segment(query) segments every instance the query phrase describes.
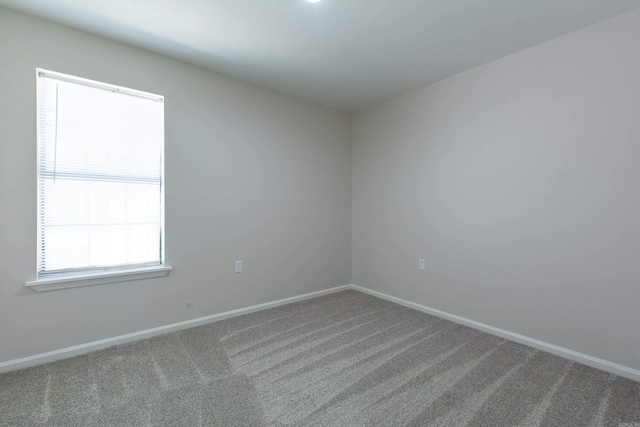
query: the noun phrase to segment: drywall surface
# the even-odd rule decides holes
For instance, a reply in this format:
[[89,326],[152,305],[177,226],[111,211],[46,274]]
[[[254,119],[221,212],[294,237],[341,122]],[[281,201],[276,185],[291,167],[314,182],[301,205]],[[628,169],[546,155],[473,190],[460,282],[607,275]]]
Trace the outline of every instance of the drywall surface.
[[[0,362],[70,346],[350,283],[350,167],[351,118],[348,114],[325,108],[170,59],[0,8]],[[166,208],[166,260],[175,269],[168,277],[40,293],[26,289],[23,282],[36,279],[36,66],[51,70],[165,95]],[[234,274],[235,259],[244,259],[244,273]],[[185,310],[186,300],[194,301],[193,309]]]
[[[352,259],[353,283],[454,314],[640,370],[640,166],[640,11],[634,11],[583,29],[377,105],[353,116]],[[418,258],[426,258],[426,270],[418,270]]]

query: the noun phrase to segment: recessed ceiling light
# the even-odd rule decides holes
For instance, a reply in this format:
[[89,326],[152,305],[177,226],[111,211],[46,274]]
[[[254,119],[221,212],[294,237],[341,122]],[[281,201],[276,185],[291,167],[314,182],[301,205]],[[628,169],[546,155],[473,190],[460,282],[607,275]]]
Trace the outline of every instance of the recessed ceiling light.
[[307,2],[313,3],[317,3],[321,1],[322,0],[307,0]]

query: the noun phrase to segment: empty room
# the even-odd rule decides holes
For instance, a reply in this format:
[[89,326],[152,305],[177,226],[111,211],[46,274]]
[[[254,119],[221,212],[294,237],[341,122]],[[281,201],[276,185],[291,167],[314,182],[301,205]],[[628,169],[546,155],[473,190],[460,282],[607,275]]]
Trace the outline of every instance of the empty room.
[[636,0],[164,0],[0,0],[0,426],[640,426],[640,3]]

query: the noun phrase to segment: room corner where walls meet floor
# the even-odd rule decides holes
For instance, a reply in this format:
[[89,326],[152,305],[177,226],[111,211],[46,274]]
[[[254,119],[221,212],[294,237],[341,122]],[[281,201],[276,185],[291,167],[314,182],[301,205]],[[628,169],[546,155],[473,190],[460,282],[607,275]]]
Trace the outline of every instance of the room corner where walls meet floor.
[[257,305],[181,322],[88,343],[61,349],[24,358],[0,363],[0,373],[31,367],[88,353],[173,332],[187,329],[281,306],[347,290],[353,290],[368,294],[400,305],[466,326],[574,361],[604,371],[636,381],[640,383],[640,371],[608,361],[518,334],[512,332],[448,313],[354,284],[349,284]]

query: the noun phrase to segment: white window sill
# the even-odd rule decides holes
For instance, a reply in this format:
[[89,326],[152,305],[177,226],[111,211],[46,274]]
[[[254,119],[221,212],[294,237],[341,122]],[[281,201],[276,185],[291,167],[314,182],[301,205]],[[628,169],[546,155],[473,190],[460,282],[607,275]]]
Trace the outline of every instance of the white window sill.
[[88,274],[68,275],[42,279],[26,282],[26,286],[37,291],[48,291],[68,288],[88,286],[119,282],[161,277],[167,276],[172,269],[172,266],[156,266],[122,270],[113,271],[97,272]]

